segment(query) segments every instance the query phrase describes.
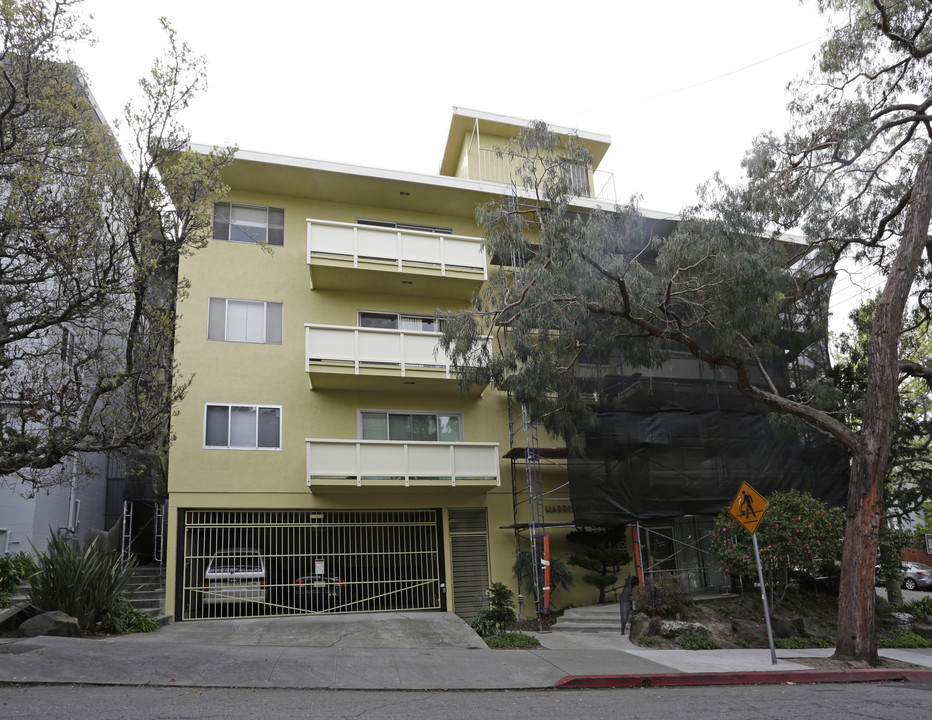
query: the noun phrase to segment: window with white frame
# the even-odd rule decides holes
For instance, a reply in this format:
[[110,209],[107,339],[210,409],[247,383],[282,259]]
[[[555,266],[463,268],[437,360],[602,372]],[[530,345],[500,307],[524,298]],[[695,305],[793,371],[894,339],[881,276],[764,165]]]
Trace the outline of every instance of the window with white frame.
[[463,422],[461,413],[412,412],[379,410],[360,410],[359,415],[359,437],[364,440],[419,441],[452,443],[463,441]]
[[282,247],[284,238],[284,209],[224,202],[219,202],[214,204],[213,225],[213,239],[236,242],[265,244]]
[[590,197],[589,176],[589,167],[584,163],[580,163],[565,159],[561,159],[561,169],[564,177],[572,193],[579,197]]
[[240,300],[225,298],[209,298],[208,325],[208,340],[277,344],[282,344],[282,303]]
[[367,311],[358,311],[358,327],[362,327],[429,332],[439,332],[441,327],[440,320],[433,316]]
[[281,406],[221,404],[205,404],[205,436],[204,445],[208,448],[258,449],[281,449]]

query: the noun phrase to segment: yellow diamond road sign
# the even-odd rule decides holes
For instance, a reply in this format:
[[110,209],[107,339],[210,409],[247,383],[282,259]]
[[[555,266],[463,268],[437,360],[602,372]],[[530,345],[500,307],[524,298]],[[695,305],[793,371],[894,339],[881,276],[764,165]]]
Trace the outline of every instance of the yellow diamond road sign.
[[768,502],[747,483],[742,483],[729,509],[730,514],[744,527],[752,534],[754,534],[765,512],[769,506]]

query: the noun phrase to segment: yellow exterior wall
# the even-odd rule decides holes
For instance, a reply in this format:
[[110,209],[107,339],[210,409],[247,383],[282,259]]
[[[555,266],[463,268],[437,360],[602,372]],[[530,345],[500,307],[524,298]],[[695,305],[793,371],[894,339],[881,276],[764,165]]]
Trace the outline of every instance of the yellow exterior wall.
[[[356,326],[358,310],[387,311],[433,315],[436,309],[468,307],[469,297],[454,300],[372,293],[364,278],[340,291],[310,289],[307,255],[307,218],[353,223],[360,217],[451,228],[456,235],[477,236],[474,217],[433,214],[422,209],[387,208],[337,203],[284,195],[246,192],[232,188],[228,201],[285,208],[285,246],[264,249],[256,245],[214,240],[195,254],[182,259],[181,273],[190,283],[190,292],[179,306],[176,358],[180,366],[179,382],[191,382],[171,426],[176,439],[170,453],[166,612],[181,617],[176,604],[179,546],[179,512],[184,509],[387,509],[436,508],[443,510],[446,588],[453,586],[447,514],[449,508],[486,508],[488,517],[490,580],[516,587],[512,571],[514,551],[513,513],[510,460],[500,459],[501,486],[486,492],[471,488],[343,488],[311,493],[307,486],[305,438],[356,439],[358,409],[430,410],[462,413],[466,442],[498,442],[503,456],[509,445],[506,397],[489,388],[480,396],[413,392],[310,389],[305,367],[305,323]],[[282,446],[280,450],[204,449],[205,403],[237,403],[281,406]],[[283,304],[283,343],[279,345],[207,341],[208,297],[278,302]],[[591,601],[592,589],[579,582],[573,592],[556,594],[556,605]],[[548,489],[566,484],[565,469],[550,469],[544,475]],[[564,530],[554,532],[554,554],[568,560]],[[504,142],[507,138],[483,137],[483,147]],[[558,445],[560,441],[541,437],[541,445]],[[452,610],[453,592],[447,592],[448,609]],[[526,521],[526,504],[518,511]],[[568,497],[566,487],[558,495]]]

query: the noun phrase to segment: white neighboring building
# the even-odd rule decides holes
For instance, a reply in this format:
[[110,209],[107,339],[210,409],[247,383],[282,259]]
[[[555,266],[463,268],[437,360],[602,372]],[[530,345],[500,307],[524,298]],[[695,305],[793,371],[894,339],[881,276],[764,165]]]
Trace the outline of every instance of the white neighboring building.
[[[105,529],[107,525],[107,488],[111,482],[107,477],[107,463],[101,455],[86,461],[85,473],[75,473],[70,484],[41,489],[32,497],[25,497],[29,488],[14,478],[0,479],[0,555],[41,552],[46,550],[51,532],[73,537],[80,542],[84,540],[89,529]],[[122,503],[122,493],[116,500]]]

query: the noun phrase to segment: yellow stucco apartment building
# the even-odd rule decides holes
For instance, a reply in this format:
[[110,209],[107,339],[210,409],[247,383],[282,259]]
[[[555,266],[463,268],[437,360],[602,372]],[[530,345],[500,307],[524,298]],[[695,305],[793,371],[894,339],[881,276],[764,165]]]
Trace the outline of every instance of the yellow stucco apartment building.
[[[439,175],[434,176],[241,151],[223,174],[230,195],[215,207],[213,238],[206,248],[182,260],[181,275],[190,281],[190,292],[179,306],[176,355],[182,374],[194,378],[171,426],[176,438],[170,455],[166,611],[177,619],[319,612],[352,612],[420,609],[453,611],[471,620],[492,581],[518,589],[513,573],[517,533],[520,547],[533,512],[547,515],[555,553],[567,557],[565,535],[572,521],[560,442],[540,438],[542,460],[537,489],[528,485],[520,408],[509,411],[508,397],[486,385],[463,395],[438,345],[436,310],[468,307],[473,291],[489,279],[489,261],[482,249],[474,213],[477,205],[510,192],[508,164],[492,151],[519,133],[523,120],[455,109]],[[597,199],[597,172],[577,167],[578,209],[613,208],[614,198]],[[610,144],[604,135],[577,133],[598,164]],[[593,601],[596,590],[579,582],[556,603]],[[532,615],[535,601],[529,597],[523,611]]]

